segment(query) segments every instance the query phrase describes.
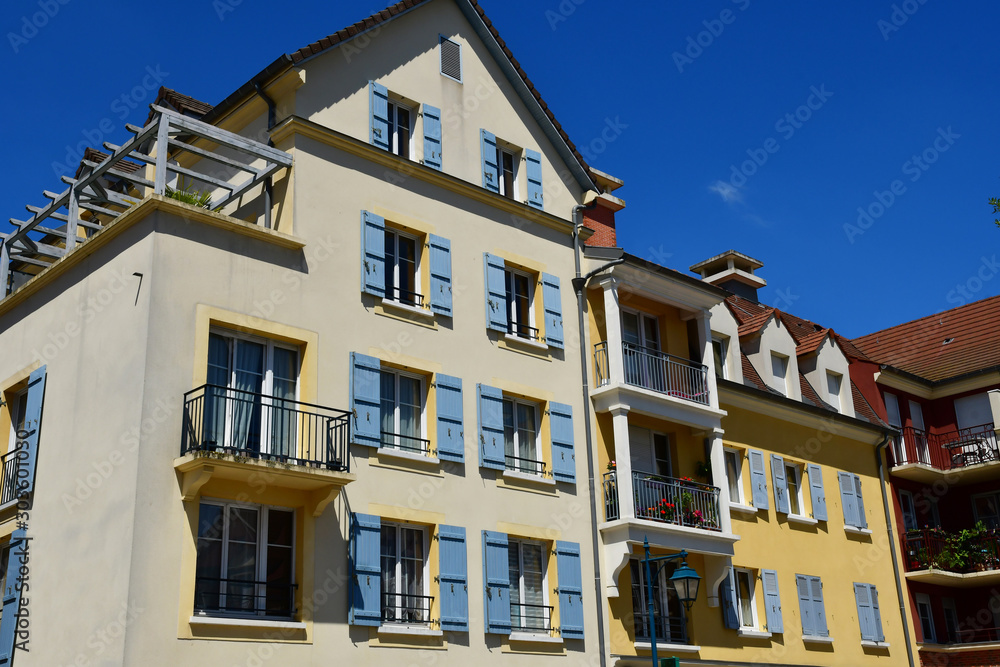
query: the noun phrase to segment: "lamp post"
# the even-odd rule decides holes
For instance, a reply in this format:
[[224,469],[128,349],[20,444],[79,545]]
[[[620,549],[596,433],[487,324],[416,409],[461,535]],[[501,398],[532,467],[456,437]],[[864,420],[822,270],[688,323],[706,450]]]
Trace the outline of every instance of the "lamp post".
[[[648,538],[644,538],[644,564],[646,577],[648,609],[648,629],[650,634],[652,649],[652,659],[654,667],[658,667],[657,642],[654,615],[653,576],[658,576],[661,569],[668,561],[681,559],[682,563],[670,577],[670,582],[674,587],[678,597],[688,612],[697,596],[701,578],[696,571],[689,567],[686,561],[688,553],[684,551],[671,555],[651,557]],[[651,564],[655,564],[655,568],[651,568]]]

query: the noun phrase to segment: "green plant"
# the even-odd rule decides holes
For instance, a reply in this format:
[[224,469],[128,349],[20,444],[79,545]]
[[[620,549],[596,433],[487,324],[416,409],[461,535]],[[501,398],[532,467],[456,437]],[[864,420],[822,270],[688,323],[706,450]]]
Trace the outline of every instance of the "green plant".
[[201,192],[191,189],[190,185],[185,188],[178,190],[168,187],[166,188],[165,195],[169,198],[202,208],[211,209],[211,193],[207,192]]
[[698,477],[711,481],[712,477],[712,473],[711,462],[697,461],[695,465],[695,472]]

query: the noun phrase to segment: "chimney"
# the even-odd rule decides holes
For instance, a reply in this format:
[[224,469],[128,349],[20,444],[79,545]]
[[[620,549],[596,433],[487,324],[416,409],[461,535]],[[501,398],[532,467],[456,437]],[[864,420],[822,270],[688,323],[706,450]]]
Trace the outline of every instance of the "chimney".
[[758,260],[734,250],[730,250],[693,265],[688,270],[700,275],[701,279],[706,282],[723,288],[738,296],[758,303],[757,290],[767,285],[766,281],[759,276],[755,275],[755,271],[763,267],[763,263]]
[[625,208],[625,202],[609,193],[623,186],[622,180],[591,168],[590,175],[603,193],[595,200],[594,206],[582,210],[583,225],[596,231],[585,243],[586,246],[603,247],[617,247],[615,213]]

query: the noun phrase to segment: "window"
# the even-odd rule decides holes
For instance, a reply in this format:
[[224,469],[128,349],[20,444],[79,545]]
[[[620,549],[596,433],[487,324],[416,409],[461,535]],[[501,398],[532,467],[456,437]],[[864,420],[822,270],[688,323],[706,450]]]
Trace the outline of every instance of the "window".
[[267,454],[277,458],[290,458],[296,455],[297,392],[299,362],[297,349],[262,338],[222,331],[212,331],[209,337],[208,363],[204,413],[205,441],[218,449],[236,450],[242,453]]
[[9,402],[9,406],[11,421],[11,430],[9,440],[8,452],[12,452],[16,448],[17,432],[24,430],[25,420],[27,409],[28,390],[25,389],[15,394],[13,400]]
[[959,624],[956,604],[954,598],[942,598],[942,603],[945,625],[949,643],[957,643],[959,639],[958,630]]
[[290,618],[295,615],[294,540],[294,512],[286,509],[256,505],[206,501],[201,501],[199,513],[195,595],[195,612],[208,615],[230,615]]
[[389,151],[408,160],[411,156],[411,136],[412,132],[411,115],[411,110],[400,103],[389,100],[388,105],[389,133]]
[[838,476],[845,526],[863,530],[867,528],[866,512],[864,505],[860,477],[856,474],[844,472],[838,472]]
[[801,484],[801,476],[802,470],[800,466],[786,463],[785,468],[786,485],[788,494],[789,506],[789,514],[796,515],[804,515],[804,508]]
[[429,440],[424,439],[424,391],[422,377],[389,369],[383,368],[380,375],[381,417],[381,428],[382,446],[385,447],[425,454],[429,452]]
[[547,594],[545,582],[545,571],[546,549],[542,543],[532,541],[508,539],[508,562],[510,587],[511,627],[515,630],[529,632],[548,633],[551,629],[551,608],[546,605]]
[[[938,503],[938,498],[930,495],[931,494],[925,492],[925,498],[927,499],[929,506],[930,524],[936,527],[941,526],[941,522]],[[997,526],[1000,526],[1000,522],[998,522]]]
[[712,343],[716,377],[726,379],[728,374],[726,364],[727,356],[728,340],[713,338]]
[[841,404],[840,395],[843,376],[829,371],[828,370],[827,377],[828,399],[831,405],[839,411],[841,411]]
[[974,512],[977,522],[982,522],[989,528],[995,530],[1000,528],[1000,494],[996,493],[991,493],[974,496],[972,500]]
[[800,615],[802,619],[803,637],[828,637],[829,633],[827,624],[823,594],[823,587],[820,577],[796,574],[796,588],[800,604]]
[[425,625],[430,623],[430,611],[431,599],[427,594],[427,534],[424,528],[383,522],[381,528],[381,561],[382,623],[416,624]]
[[539,339],[539,330],[533,326],[535,322],[533,304],[535,280],[526,273],[505,268],[506,307],[507,311],[508,333],[523,338],[534,340]]
[[[883,396],[889,425],[897,429],[901,429],[902,424],[897,397],[893,394],[885,392]],[[899,465],[906,462],[905,448],[902,434],[894,438],[893,445],[893,457],[895,465]]]
[[771,353],[772,373],[777,389],[787,396],[788,393],[788,382],[787,377],[788,361],[788,357]]
[[424,297],[419,293],[420,277],[419,269],[420,243],[416,238],[387,227],[385,231],[385,298],[397,302],[408,305],[422,307]]
[[905,530],[916,530],[919,525],[913,497],[911,492],[904,490],[899,490],[899,502]]
[[917,593],[915,599],[922,634],[923,643],[937,643],[935,631],[933,615],[930,598],[927,594]]
[[739,504],[744,504],[741,478],[742,470],[742,454],[736,450],[726,449],[724,455],[731,502]]
[[441,74],[462,83],[462,57],[461,44],[440,36],[440,70]]
[[854,590],[862,641],[881,643],[885,640],[876,586],[872,584],[860,583],[854,583]]
[[621,316],[623,347],[623,359],[625,378],[627,383],[663,392],[667,391],[670,378],[665,377],[666,364],[661,353],[661,344],[657,317],[636,311],[623,310]]
[[497,163],[499,166],[500,175],[499,184],[501,195],[510,199],[516,199],[517,184],[516,183],[516,167],[519,161],[513,151],[497,146]]
[[668,477],[672,476],[672,470],[670,446],[670,440],[668,435],[637,426],[629,425],[629,444],[630,460],[633,471],[635,471]]
[[540,460],[539,447],[538,410],[537,404],[510,398],[503,398],[503,414],[506,469],[538,475],[543,475],[545,464]]
[[754,587],[755,578],[751,571],[742,569],[734,569],[736,585],[737,609],[741,628],[752,629],[757,628],[756,605]]
[[[652,589],[653,619],[657,640],[666,643],[687,644],[685,613],[683,606],[678,598],[674,586],[668,581],[676,566],[673,562],[669,562],[660,569],[659,576],[654,579]],[[645,567],[642,561],[633,559],[629,562],[631,577],[633,614],[636,641],[649,641],[649,588],[647,584]]]

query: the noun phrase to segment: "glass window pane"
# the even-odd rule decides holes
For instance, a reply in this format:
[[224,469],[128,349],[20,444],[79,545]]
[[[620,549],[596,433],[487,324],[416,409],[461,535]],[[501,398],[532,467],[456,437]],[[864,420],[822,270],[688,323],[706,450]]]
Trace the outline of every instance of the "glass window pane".
[[397,107],[397,147],[396,154],[402,157],[409,157],[410,129],[410,113],[408,109],[401,107]]
[[796,466],[787,465],[786,468],[786,478],[790,507],[790,514],[801,514],[801,509],[799,501],[799,485],[798,470]]
[[199,538],[222,539],[223,531],[223,509],[220,505],[201,503],[199,509],[199,529],[198,534]]
[[229,345],[227,339],[220,335],[212,333],[209,338],[208,372],[207,379],[207,383],[222,386],[228,386],[230,378],[229,359]]
[[282,510],[270,509],[268,512],[268,544],[273,545],[292,546],[293,542],[294,520],[294,513]]
[[517,456],[516,451],[514,412],[514,402],[506,398],[503,402],[503,413],[505,441],[505,454],[512,457]]
[[638,345],[640,341],[639,326],[639,319],[637,314],[625,311],[622,311],[622,327],[623,341],[627,343]]
[[258,518],[258,510],[253,508],[229,507],[229,541],[235,541],[253,543],[255,544],[257,540]]
[[660,349],[659,344],[658,325],[656,319],[650,316],[642,316],[644,335],[644,345],[649,348],[656,350]]
[[752,603],[753,591],[749,573],[745,572],[737,572],[738,592],[741,620],[741,624],[745,626],[752,626],[754,623],[752,609]]
[[381,415],[381,431],[388,433],[396,433],[396,375],[392,372],[382,370],[380,377]]
[[727,478],[729,486],[730,498],[732,502],[740,502],[739,485],[739,466],[738,455],[736,452],[728,451],[725,454]]

